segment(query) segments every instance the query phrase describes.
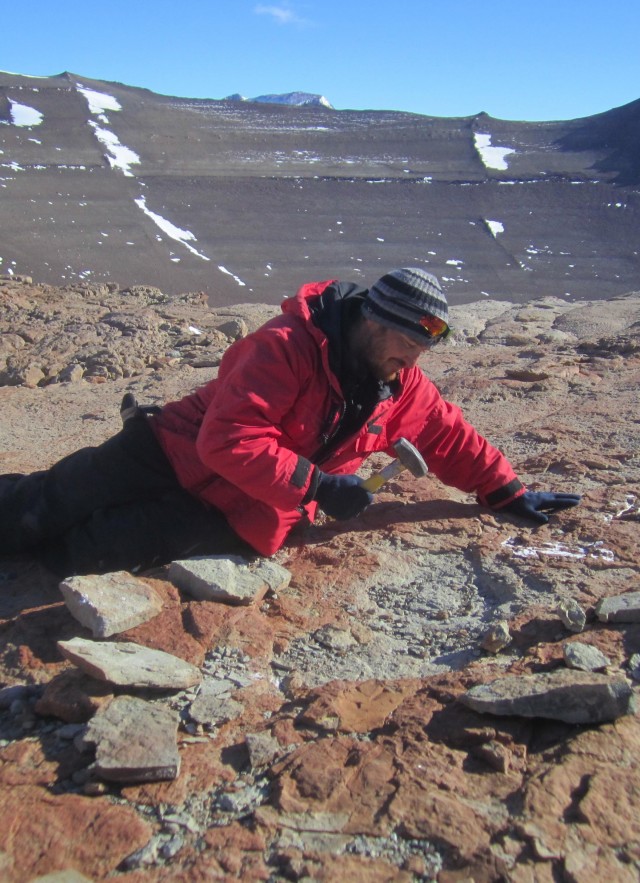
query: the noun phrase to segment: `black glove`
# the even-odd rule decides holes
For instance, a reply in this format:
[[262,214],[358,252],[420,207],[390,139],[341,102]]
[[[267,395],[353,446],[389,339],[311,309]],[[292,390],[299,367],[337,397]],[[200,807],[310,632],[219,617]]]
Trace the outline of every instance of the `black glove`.
[[320,471],[317,489],[314,497],[320,508],[329,516],[338,520],[347,520],[361,513],[373,500],[373,495],[362,487],[360,478],[355,475],[331,475]]
[[523,517],[540,524],[546,524],[549,520],[549,516],[544,511],[552,512],[575,506],[580,502],[581,495],[561,493],[526,491],[526,492],[498,510]]

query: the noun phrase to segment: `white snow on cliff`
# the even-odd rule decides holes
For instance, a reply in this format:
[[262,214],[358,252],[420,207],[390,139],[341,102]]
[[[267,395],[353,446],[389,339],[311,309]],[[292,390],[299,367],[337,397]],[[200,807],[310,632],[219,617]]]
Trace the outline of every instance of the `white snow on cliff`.
[[500,170],[508,170],[508,165],[505,158],[516,151],[509,148],[497,147],[491,146],[491,134],[474,133],[474,145],[479,154],[482,161],[486,168]]
[[190,241],[197,241],[195,236],[190,230],[183,230],[158,214],[150,210],[146,204],[146,197],[141,197],[135,200],[139,208],[149,217],[150,217],[163,232],[170,237],[182,243],[190,251],[195,255],[206,261],[211,260],[207,256],[197,251],[194,247],[190,245]]
[[238,93],[228,96],[223,100],[238,101],[246,101],[260,103],[269,103],[294,106],[320,106],[332,109],[334,108],[325,96],[317,94],[296,91],[294,92],[279,94],[266,94],[251,98],[247,98]]
[[17,102],[9,98],[10,107],[11,121],[13,125],[21,127],[30,127],[40,125],[44,118],[43,114],[31,107]]

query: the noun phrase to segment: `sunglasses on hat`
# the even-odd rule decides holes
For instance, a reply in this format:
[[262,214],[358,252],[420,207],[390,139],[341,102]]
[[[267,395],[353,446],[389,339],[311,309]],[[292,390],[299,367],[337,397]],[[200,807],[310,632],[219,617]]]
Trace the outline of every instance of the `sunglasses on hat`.
[[429,334],[430,339],[434,342],[445,339],[450,332],[450,327],[445,321],[437,317],[429,315],[425,315],[418,320],[418,324]]

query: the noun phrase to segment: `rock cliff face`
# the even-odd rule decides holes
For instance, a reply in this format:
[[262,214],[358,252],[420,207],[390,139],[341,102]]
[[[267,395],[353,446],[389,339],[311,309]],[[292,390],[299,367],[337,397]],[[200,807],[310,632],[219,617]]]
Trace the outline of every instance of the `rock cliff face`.
[[[119,687],[76,670],[57,643],[92,637],[66,606],[56,579],[28,559],[0,558],[0,877],[18,883],[64,869],[68,879],[143,881],[253,880],[456,881],[636,881],[640,867],[640,727],[631,701],[640,677],[640,624],[637,619],[640,476],[640,292],[589,304],[545,297],[524,306],[489,300],[453,309],[454,339],[425,356],[423,368],[487,438],[502,448],[531,487],[583,493],[582,504],[535,529],[480,508],[474,501],[428,476],[420,481],[402,475],[387,485],[364,516],[343,525],[324,520],[294,536],[274,561],[291,574],[288,584],[241,605],[192,598],[171,582],[168,567],[135,577],[161,601],[161,611],[147,622],[103,640],[168,652],[199,670],[200,685],[166,693]],[[126,390],[149,404],[175,398],[211,377],[224,347],[275,312],[276,307],[249,305],[209,310],[199,293],[168,297],[157,289],[77,286],[62,290],[15,279],[0,282],[0,472],[41,468],[80,446],[99,442],[119,427],[119,401]],[[159,781],[115,782],[104,772],[112,759],[94,755],[99,709],[125,714],[143,700],[152,706],[154,727],[162,717],[157,704],[169,705],[178,748]],[[601,687],[630,698],[604,723],[567,723],[530,698],[533,674],[566,691],[561,706],[602,708]],[[477,695],[494,703],[479,710]]]

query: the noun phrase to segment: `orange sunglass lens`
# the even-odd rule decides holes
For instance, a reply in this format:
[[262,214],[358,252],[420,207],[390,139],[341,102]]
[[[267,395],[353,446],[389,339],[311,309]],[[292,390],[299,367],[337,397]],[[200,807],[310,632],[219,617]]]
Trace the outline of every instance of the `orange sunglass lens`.
[[437,317],[431,316],[424,316],[419,320],[419,324],[433,337],[438,337],[445,333],[448,329],[447,323],[443,320]]

